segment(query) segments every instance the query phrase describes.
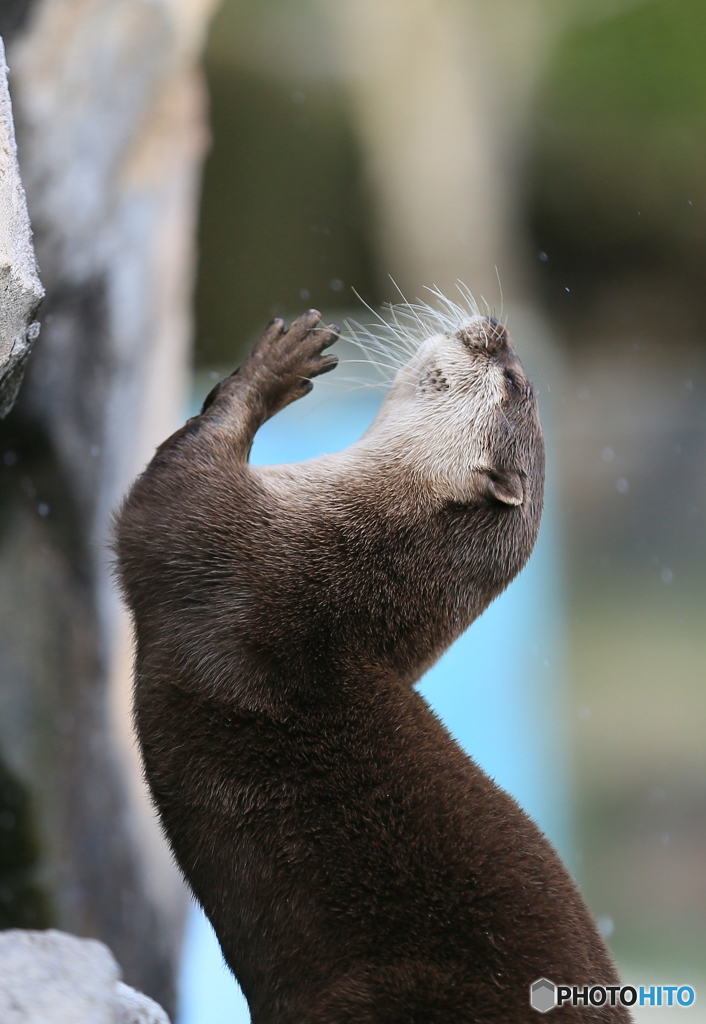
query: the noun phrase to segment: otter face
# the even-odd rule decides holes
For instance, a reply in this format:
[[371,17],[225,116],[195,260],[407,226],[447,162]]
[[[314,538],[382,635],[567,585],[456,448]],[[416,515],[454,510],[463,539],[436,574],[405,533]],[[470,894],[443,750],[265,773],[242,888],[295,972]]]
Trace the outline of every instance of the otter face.
[[374,427],[377,442],[384,434],[388,452],[399,463],[409,467],[437,500],[467,503],[487,498],[513,506],[522,505],[536,478],[542,478],[543,444],[535,394],[504,326],[494,318],[477,316],[466,321],[453,332],[434,335],[423,342],[414,356],[399,371]]

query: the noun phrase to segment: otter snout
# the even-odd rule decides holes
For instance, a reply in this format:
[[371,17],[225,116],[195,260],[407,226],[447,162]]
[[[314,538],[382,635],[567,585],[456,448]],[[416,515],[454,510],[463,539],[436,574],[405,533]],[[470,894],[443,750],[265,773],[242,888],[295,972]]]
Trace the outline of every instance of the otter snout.
[[481,348],[489,353],[494,354],[511,347],[510,337],[506,328],[493,316],[482,317],[478,316],[471,320],[456,332],[456,337],[464,343],[468,348],[475,349]]

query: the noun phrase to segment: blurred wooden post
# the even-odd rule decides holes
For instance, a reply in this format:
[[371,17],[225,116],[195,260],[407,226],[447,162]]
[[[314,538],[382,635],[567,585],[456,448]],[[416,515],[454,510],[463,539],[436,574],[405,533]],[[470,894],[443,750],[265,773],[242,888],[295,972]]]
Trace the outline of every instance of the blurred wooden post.
[[598,20],[622,6],[636,6],[645,0],[578,0],[570,5],[556,0],[343,0],[336,4],[320,4],[321,14],[331,19],[340,59],[334,71],[346,79],[364,152],[367,182],[372,202],[381,276],[391,273],[406,295],[415,298],[423,284],[435,285],[453,298],[458,278],[498,311],[502,300],[521,305],[533,301],[533,263],[524,222],[524,174],[532,133],[532,118],[539,82],[558,38],[574,22],[586,18]]
[[555,37],[564,25],[554,5],[543,0],[451,0],[442,4],[419,0],[347,0],[332,11],[354,111],[364,148],[368,183],[375,211],[376,231],[381,267],[392,274],[410,299],[417,295],[422,284],[436,285],[453,298],[458,278],[498,309],[501,297],[500,280],[505,298],[524,301],[531,291],[525,255],[521,181],[535,86]]

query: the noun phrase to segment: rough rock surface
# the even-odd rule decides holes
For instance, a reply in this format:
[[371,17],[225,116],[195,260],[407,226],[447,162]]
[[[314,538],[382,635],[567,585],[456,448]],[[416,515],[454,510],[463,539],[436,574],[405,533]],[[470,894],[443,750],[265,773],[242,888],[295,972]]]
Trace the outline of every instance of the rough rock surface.
[[199,66],[212,0],[0,0],[0,25],[5,31],[19,163],[46,297],[41,310],[42,325],[15,405],[0,427],[0,928],[52,928],[105,941],[120,965],[126,982],[159,1002],[172,1015],[186,894],[146,793],[130,723],[131,652],[129,627],[110,581],[110,512],[158,443],[179,425],[188,382],[192,279],[199,176],[207,139],[205,97]]
[[170,1024],[160,1005],[119,981],[119,968],[108,948],[98,941],[78,938],[56,930],[42,931],[10,930],[0,933],[0,1021],[4,1024]]
[[4,416],[14,403],[31,346],[39,331],[39,325],[33,318],[44,291],[38,277],[24,190],[20,180],[11,105],[7,82],[7,69],[3,42],[0,38],[0,417]]

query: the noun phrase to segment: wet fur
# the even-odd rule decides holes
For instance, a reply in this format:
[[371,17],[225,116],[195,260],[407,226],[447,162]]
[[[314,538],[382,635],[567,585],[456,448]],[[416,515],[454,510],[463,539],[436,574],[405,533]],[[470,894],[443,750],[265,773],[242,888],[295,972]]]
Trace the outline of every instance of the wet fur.
[[[540,1020],[528,1004],[529,985],[543,974],[558,983],[616,983],[616,975],[580,894],[548,842],[520,808],[468,758],[412,686],[424,671],[514,577],[530,555],[540,520],[543,483],[543,447],[534,394],[501,324],[478,317],[425,341],[398,376],[373,428],[346,452],[290,466],[253,468],[246,462],[254,434],[264,420],[311,388],[310,378],[335,366],[335,358],[321,353],[336,338],[335,328],[318,328],[315,310],[286,328],[275,320],[239,371],[213,390],[203,412],[162,445],[124,503],[116,524],[120,581],[134,620],[136,641],[135,714],[147,778],[177,861],[213,924],[226,957],[250,1004],[253,1024],[488,1024]],[[553,1011],[558,1018],[628,1022],[622,1008]]]

